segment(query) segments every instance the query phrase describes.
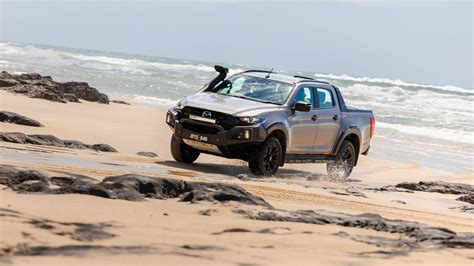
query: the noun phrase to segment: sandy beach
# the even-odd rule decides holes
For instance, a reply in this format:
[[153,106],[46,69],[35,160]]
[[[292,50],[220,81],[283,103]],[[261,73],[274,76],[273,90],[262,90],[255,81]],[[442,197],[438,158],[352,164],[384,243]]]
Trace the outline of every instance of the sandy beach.
[[[0,111],[14,112],[39,121],[44,127],[32,127],[9,123],[0,123],[0,132],[20,132],[26,134],[50,134],[62,139],[75,140],[90,144],[105,143],[116,149],[116,153],[0,141],[0,164],[20,170],[37,170],[46,177],[80,175],[100,181],[107,177],[134,173],[148,177],[237,186],[268,203],[273,208],[234,201],[206,201],[184,202],[176,198],[163,199],[145,198],[142,202],[75,194],[19,193],[7,185],[0,185],[0,261],[2,265],[65,265],[117,265],[124,264],[145,265],[150,264],[245,265],[350,264],[459,264],[472,265],[474,257],[472,256],[474,223],[471,204],[457,200],[458,194],[427,192],[396,188],[395,185],[404,182],[437,181],[474,185],[472,174],[462,175],[431,169],[416,163],[399,163],[362,156],[349,180],[333,180],[326,175],[325,164],[286,164],[275,176],[262,178],[250,175],[245,162],[203,155],[192,165],[179,164],[172,159],[169,149],[170,131],[164,122],[165,114],[160,110],[140,105],[106,104],[84,101],[80,103],[58,103],[0,91]],[[428,242],[435,238],[427,233],[438,227],[448,229],[463,238],[463,245]],[[411,222],[422,224],[429,241],[393,229],[384,229],[383,224],[393,224],[397,228]],[[352,222],[337,222],[346,219],[352,220],[364,213],[368,226]],[[155,152],[159,157],[145,157],[135,154],[140,151]],[[312,219],[321,213],[327,216],[324,223]],[[278,219],[267,219],[269,212],[280,215]],[[304,220],[300,210],[312,210]],[[370,225],[375,219],[378,226]]]

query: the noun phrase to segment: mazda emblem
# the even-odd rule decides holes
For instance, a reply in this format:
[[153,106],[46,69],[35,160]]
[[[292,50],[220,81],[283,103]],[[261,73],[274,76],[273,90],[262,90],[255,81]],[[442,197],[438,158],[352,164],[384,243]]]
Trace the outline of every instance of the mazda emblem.
[[202,117],[209,118],[212,116],[211,112],[207,111],[205,111],[202,113]]

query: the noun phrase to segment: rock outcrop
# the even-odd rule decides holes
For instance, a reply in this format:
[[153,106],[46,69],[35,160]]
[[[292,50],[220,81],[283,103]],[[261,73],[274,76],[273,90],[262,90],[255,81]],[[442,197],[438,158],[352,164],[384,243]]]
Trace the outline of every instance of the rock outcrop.
[[43,127],[43,125],[39,122],[35,120],[21,115],[13,112],[1,111],[0,112],[0,122],[3,122],[16,124],[28,126],[37,127]]
[[417,183],[415,182],[406,182],[398,184],[394,187],[401,188],[413,191],[418,191],[438,193],[447,194],[460,195],[464,195],[455,200],[466,202],[474,205],[474,186],[468,184],[456,183],[451,183],[440,181],[421,181]]
[[[268,221],[291,222],[313,224],[323,225],[328,224],[350,227],[363,228],[378,231],[402,234],[409,238],[405,240],[402,240],[405,246],[411,249],[417,249],[437,247],[440,248],[474,248],[474,234],[470,233],[457,233],[449,229],[440,227],[434,227],[419,223],[401,220],[393,220],[385,218],[377,214],[366,213],[359,215],[354,215],[330,212],[322,210],[315,211],[311,210],[302,210],[279,213],[271,211],[264,211],[256,212],[239,209],[237,213],[242,214],[248,218],[256,220]],[[383,241],[393,241],[393,239],[380,238],[379,240],[375,239],[378,246],[389,245],[391,244]]]
[[446,194],[456,194],[454,195],[463,194],[469,194],[474,193],[474,186],[468,184],[456,183],[451,183],[440,181],[421,181],[419,182],[405,182],[395,185],[395,187],[400,188],[406,189],[414,191],[432,192]]
[[22,193],[67,194],[84,194],[113,199],[119,199],[131,201],[142,201],[146,198],[162,199],[177,198],[184,202],[196,202],[200,201],[223,202],[233,201],[251,205],[257,205],[272,208],[266,201],[259,197],[252,195],[242,188],[238,186],[219,183],[195,182],[189,182],[181,180],[168,178],[151,177],[133,174],[106,177],[100,182],[86,176],[54,176],[50,177],[40,172],[32,170],[21,170],[11,166],[4,165],[0,165],[0,183],[9,187],[15,191]]
[[0,141],[22,144],[30,144],[60,147],[75,149],[88,149],[96,151],[109,152],[117,152],[117,150],[107,144],[96,144],[90,145],[79,141],[71,140],[63,140],[56,137],[52,135],[40,135],[42,134],[27,135],[23,133],[17,132],[0,132]]
[[108,96],[100,92],[96,89],[83,82],[59,82],[55,81],[49,76],[42,76],[36,73],[32,73],[17,75],[3,71],[0,75],[0,88],[11,92],[25,95],[32,98],[39,98],[61,103],[74,102],[79,102],[83,100],[107,104],[109,103]]

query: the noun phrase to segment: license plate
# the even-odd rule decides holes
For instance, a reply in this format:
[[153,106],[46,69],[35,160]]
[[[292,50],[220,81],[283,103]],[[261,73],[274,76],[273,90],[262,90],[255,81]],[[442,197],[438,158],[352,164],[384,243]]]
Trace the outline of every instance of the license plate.
[[198,134],[192,133],[189,135],[189,139],[196,141],[203,142],[207,143],[209,141],[209,137],[207,136],[200,135]]

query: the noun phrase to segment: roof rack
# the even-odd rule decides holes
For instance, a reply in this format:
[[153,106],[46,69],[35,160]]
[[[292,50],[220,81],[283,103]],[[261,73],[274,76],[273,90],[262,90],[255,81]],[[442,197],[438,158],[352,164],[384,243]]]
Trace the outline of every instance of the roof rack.
[[240,73],[254,72],[267,73],[276,73],[271,70],[247,70]]
[[314,80],[314,78],[303,76],[298,75],[295,75],[292,77],[305,79],[311,80]]
[[[304,82],[309,81],[321,83],[331,85],[331,83],[324,81],[319,80],[315,80],[314,78],[297,75],[296,75],[292,77],[304,79],[297,82],[296,83],[300,82]],[[271,70],[247,70],[240,73],[244,73],[253,72],[264,73],[276,73]]]

